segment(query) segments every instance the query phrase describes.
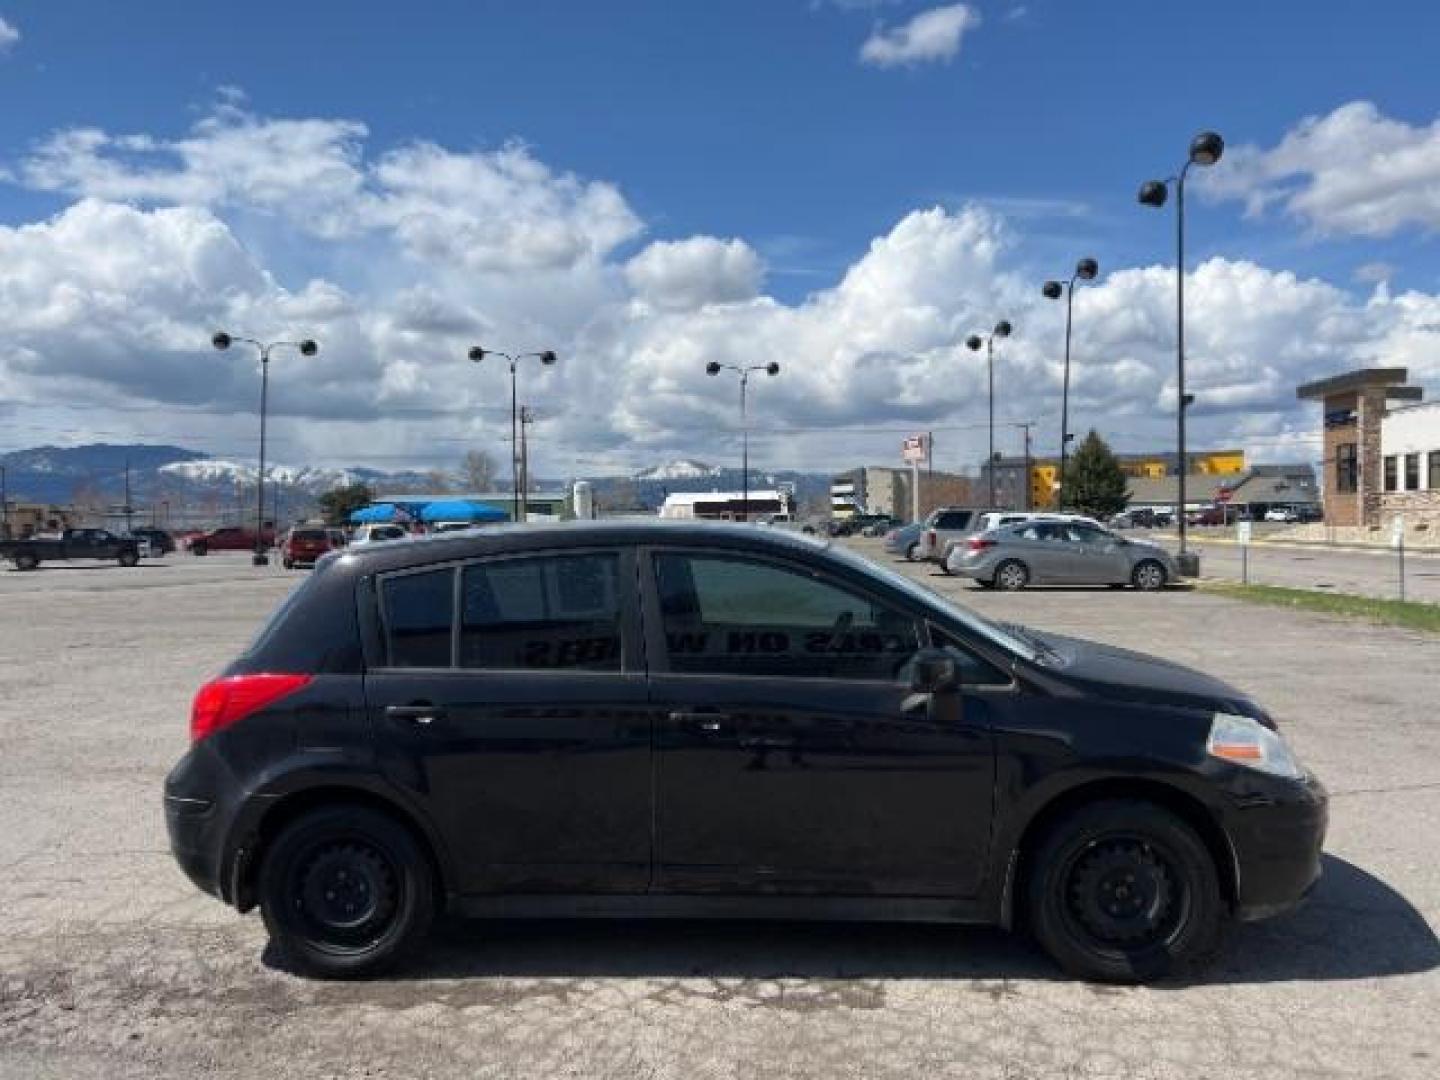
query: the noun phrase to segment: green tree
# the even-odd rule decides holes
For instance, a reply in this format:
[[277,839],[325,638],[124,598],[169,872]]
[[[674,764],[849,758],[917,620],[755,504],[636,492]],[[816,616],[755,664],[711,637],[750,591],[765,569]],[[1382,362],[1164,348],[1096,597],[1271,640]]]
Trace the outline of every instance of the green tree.
[[374,501],[374,490],[364,483],[355,483],[334,488],[321,494],[317,501],[325,521],[328,525],[335,526],[348,525],[352,513]]
[[1078,448],[1069,459],[1061,491],[1062,502],[1065,509],[1084,513],[1103,521],[1126,508],[1129,500],[1127,480],[1118,460],[1103,439],[1092,429]]

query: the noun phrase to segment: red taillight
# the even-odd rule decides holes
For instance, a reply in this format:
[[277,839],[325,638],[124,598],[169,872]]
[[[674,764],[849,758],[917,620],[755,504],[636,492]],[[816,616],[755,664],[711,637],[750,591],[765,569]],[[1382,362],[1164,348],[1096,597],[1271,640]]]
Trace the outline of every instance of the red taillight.
[[203,686],[196,695],[192,706],[191,729],[192,742],[198,742],[218,731],[226,729],[249,715],[306,686],[313,678],[307,674],[273,673],[256,673],[215,679]]
[[971,552],[979,552],[991,547],[995,546],[995,541],[978,537],[973,537],[969,539],[968,547]]
[[933,549],[937,544],[938,540],[938,536],[936,531],[932,529],[927,531],[927,543],[929,547]]

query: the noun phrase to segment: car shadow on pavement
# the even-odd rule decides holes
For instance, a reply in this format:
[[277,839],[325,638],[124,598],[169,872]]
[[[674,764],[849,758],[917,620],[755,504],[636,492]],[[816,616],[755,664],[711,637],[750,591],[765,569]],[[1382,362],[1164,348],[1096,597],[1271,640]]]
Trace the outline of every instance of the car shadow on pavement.
[[[885,979],[1052,980],[1066,977],[1024,936],[986,928],[914,924],[859,924],[751,921],[544,920],[445,921],[421,957],[391,978],[402,980],[490,978],[564,979],[622,977],[866,980]],[[1336,981],[1425,972],[1440,965],[1440,941],[1417,910],[1386,884],[1345,860],[1325,855],[1325,874],[1308,903],[1297,911],[1269,921],[1235,927],[1215,963],[1193,976],[1168,980],[1161,986],[1216,985],[1299,980]],[[275,964],[273,950],[266,950],[266,963]]]

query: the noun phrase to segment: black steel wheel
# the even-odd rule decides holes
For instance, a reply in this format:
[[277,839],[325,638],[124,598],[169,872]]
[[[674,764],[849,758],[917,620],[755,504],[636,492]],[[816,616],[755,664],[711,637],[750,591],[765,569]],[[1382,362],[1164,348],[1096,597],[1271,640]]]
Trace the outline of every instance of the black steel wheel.
[[423,941],[434,915],[435,881],[429,860],[409,830],[384,814],[363,807],[339,806],[309,812],[286,827],[264,853],[260,871],[259,892],[262,911],[271,940],[295,969],[326,978],[354,978],[374,975],[397,965]]
[[120,553],[118,557],[118,562],[121,567],[130,568],[138,565],[139,559],[138,552],[128,550]]
[[1028,863],[1027,886],[1031,927],[1039,942],[1066,971],[1083,978],[1109,982],[1143,982],[1206,960],[1218,945],[1224,908],[1215,864],[1203,842],[1187,824],[1160,806],[1140,800],[1106,800],[1083,807],[1054,826]]

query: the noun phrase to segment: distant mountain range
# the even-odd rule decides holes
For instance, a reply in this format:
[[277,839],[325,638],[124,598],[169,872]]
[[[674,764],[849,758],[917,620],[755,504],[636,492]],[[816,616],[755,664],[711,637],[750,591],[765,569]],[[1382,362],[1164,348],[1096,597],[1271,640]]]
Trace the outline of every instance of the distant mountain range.
[[[132,505],[139,507],[168,500],[172,505],[232,504],[255,484],[256,463],[213,457],[180,446],[97,443],[73,447],[46,446],[0,454],[0,464],[5,467],[8,497],[12,500],[64,504],[81,501],[117,504],[123,502],[128,464]],[[625,475],[589,477],[597,497],[610,505],[624,504],[647,509],[657,508],[671,491],[741,490],[741,470],[709,465],[692,459],[680,459]],[[267,481],[283,486],[287,502],[298,507],[332,487],[361,482],[386,491],[433,489],[435,474],[429,471],[384,471],[366,467],[330,468],[275,463],[267,467]],[[771,474],[751,473],[751,487],[791,483],[801,506],[813,500],[828,501],[828,474],[782,471]],[[538,488],[561,488],[565,481],[536,479]],[[509,490],[508,479],[494,483],[497,490]]]

